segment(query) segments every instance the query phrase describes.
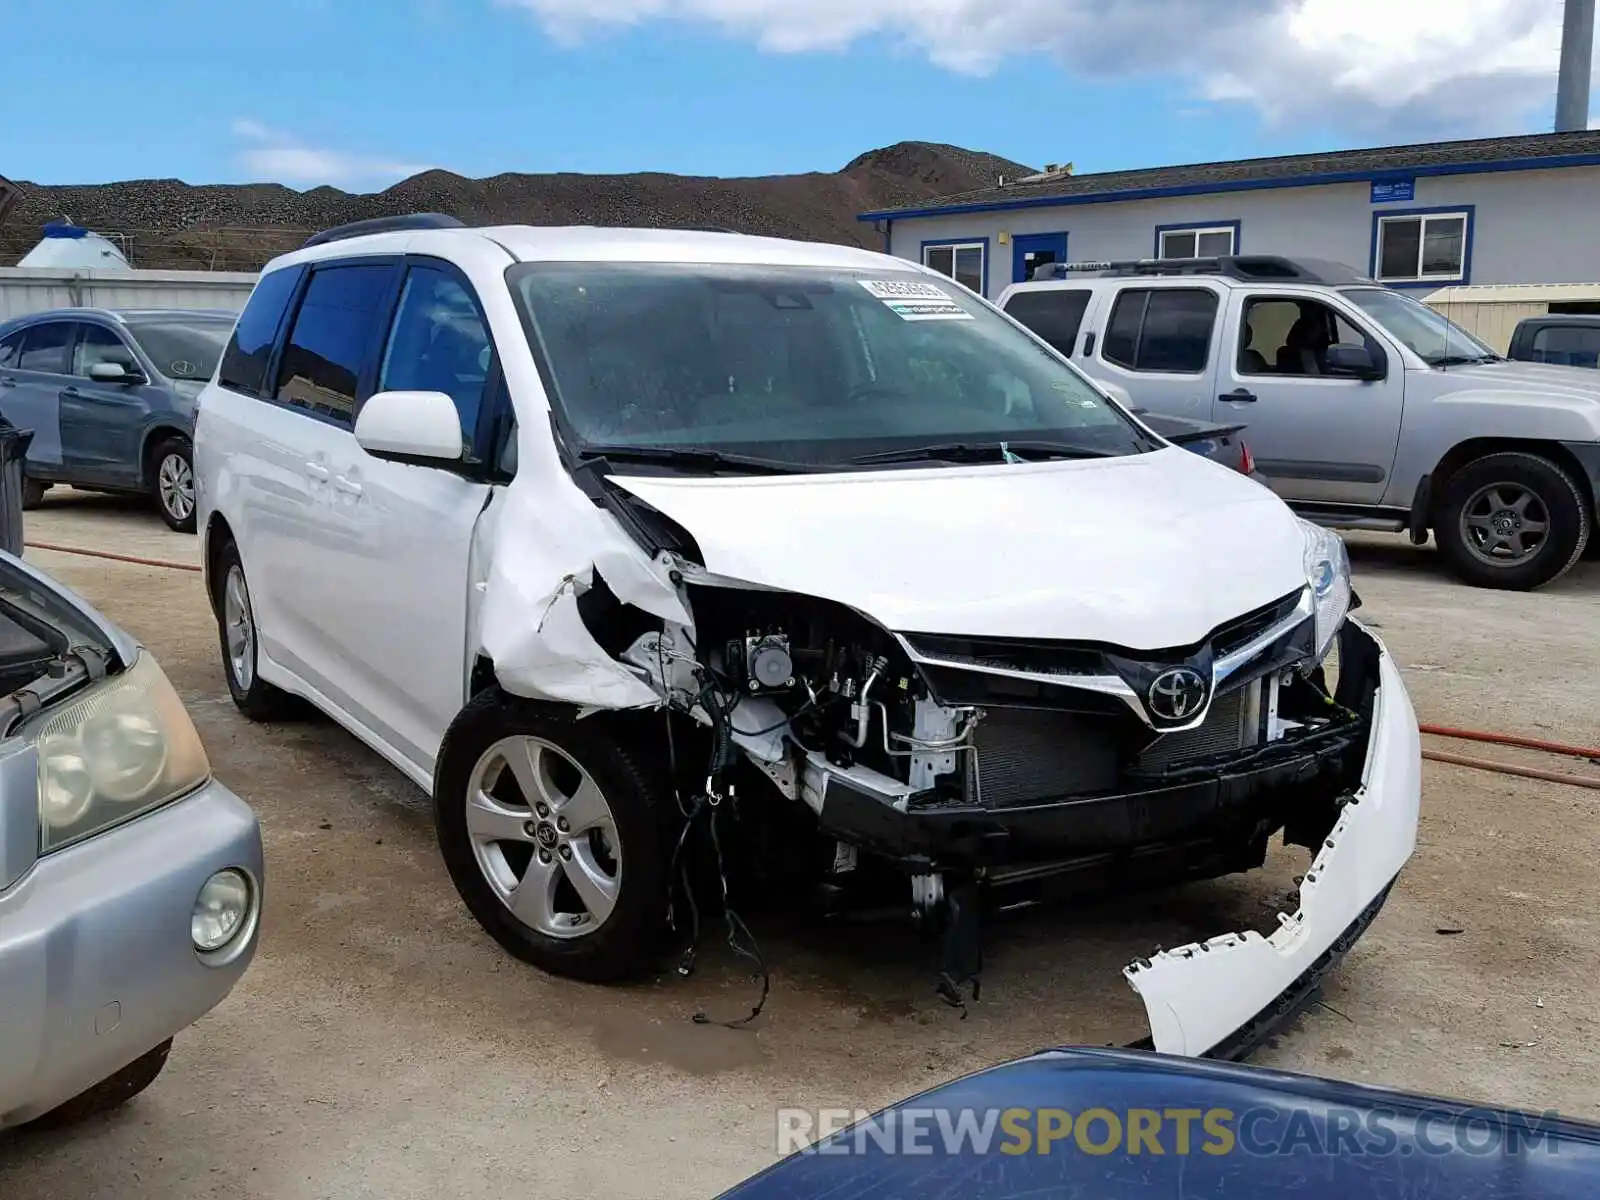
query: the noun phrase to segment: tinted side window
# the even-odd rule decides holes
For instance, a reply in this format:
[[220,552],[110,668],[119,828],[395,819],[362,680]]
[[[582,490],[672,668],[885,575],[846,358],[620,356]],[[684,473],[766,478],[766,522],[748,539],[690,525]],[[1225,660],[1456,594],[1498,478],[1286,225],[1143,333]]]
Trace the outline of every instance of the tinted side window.
[[314,270],[283,352],[274,396],[278,401],[350,424],[362,370],[376,345],[384,323],[394,268],[386,264],[338,266]]
[[1090,297],[1088,289],[1023,292],[1013,295],[1005,307],[1007,313],[1036,333],[1061,353],[1070,356],[1073,352],[1082,319]]
[[14,368],[17,364],[19,358],[25,331],[18,331],[0,341],[0,368]]
[[222,386],[253,395],[262,395],[266,382],[265,376],[272,349],[286,309],[303,274],[303,267],[290,267],[269,273],[260,279],[238,321],[221,360],[218,381]]
[[47,322],[28,328],[17,365],[19,369],[60,374],[66,374],[68,369],[68,350],[72,340],[73,322]]
[[1218,305],[1217,294],[1207,289],[1128,289],[1119,294],[1108,323],[1102,354],[1106,359],[1134,370],[1171,373],[1199,373],[1206,368]]
[[1537,329],[1532,340],[1531,360],[1539,362],[1592,368],[1600,366],[1600,327],[1576,326],[1547,326]]
[[466,443],[474,443],[492,352],[487,331],[470,294],[459,280],[446,271],[426,266],[413,266],[407,274],[378,383],[378,390],[412,390],[445,392],[455,402]]
[[81,323],[79,337],[73,354],[72,374],[87,377],[90,367],[102,363],[116,363],[130,369],[137,365],[137,359],[116,333],[100,325]]

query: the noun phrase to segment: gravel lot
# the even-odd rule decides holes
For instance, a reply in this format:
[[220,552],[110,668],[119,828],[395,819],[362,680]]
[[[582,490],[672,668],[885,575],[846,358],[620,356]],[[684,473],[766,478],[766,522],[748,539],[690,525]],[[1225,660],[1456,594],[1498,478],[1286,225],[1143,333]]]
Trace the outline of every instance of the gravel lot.
[[[708,1197],[773,1159],[775,1106],[874,1106],[977,1067],[1052,1044],[1124,1042],[1144,1033],[1141,1009],[1118,971],[1136,952],[1263,921],[1304,860],[1278,850],[1268,872],[1128,900],[1017,915],[991,931],[984,999],[964,1022],[934,998],[931,975],[906,928],[756,924],[773,970],[773,997],[758,1030],[738,1032],[690,1024],[696,1006],[740,1016],[754,994],[749,979],[712,951],[695,977],[616,991],[552,980],[506,958],[463,912],[435,851],[425,796],[330,722],[252,727],[230,705],[199,575],[39,551],[28,554],[146,642],[188,701],[221,779],[256,806],[266,828],[269,898],[261,954],[231,999],[178,1041],[165,1077],[123,1112],[68,1133],[0,1139],[0,1195],[10,1200],[104,1197],[460,1197],[529,1196]],[[1428,763],[1421,846],[1384,914],[1306,1016],[1256,1061],[1287,1068],[1600,1119],[1600,921],[1593,904],[1600,803],[1595,793]],[[1352,550],[1364,605],[1403,667],[1423,721],[1593,743],[1600,717],[1600,567],[1590,565],[1534,596],[1469,591],[1434,572],[1431,553],[1387,538],[1357,537]],[[130,504],[58,490],[29,523],[29,539],[193,562],[197,544]]]

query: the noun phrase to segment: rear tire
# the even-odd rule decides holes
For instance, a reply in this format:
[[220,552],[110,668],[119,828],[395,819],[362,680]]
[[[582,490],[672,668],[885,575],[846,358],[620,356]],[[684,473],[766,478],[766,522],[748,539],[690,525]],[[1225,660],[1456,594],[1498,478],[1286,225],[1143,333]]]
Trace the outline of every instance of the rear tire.
[[59,1129],[116,1109],[147,1089],[161,1073],[165,1066],[173,1043],[169,1039],[117,1072],[54,1109],[23,1125],[25,1129],[43,1131]]
[[436,829],[444,861],[463,901],[476,920],[508,953],[553,975],[593,982],[619,982],[647,975],[660,966],[669,897],[668,873],[674,846],[672,804],[659,772],[647,771],[625,733],[603,715],[577,720],[557,710],[534,706],[490,687],[470,702],[451,725],[441,750],[433,791]]
[[31,511],[40,507],[45,494],[51,485],[45,482],[25,477],[22,486],[22,507],[24,511]]
[[172,436],[161,440],[149,454],[151,494],[158,511],[167,525],[177,532],[192,533],[196,532],[196,512],[192,449],[189,440],[180,436]]
[[217,550],[217,594],[214,599],[224,671],[232,698],[239,711],[253,721],[272,721],[293,715],[297,706],[296,698],[260,678],[257,666],[259,655],[259,637],[243,566],[236,544],[230,538]]
[[1511,451],[1492,454],[1468,463],[1451,476],[1443,491],[1434,523],[1435,540],[1454,574],[1474,586],[1508,590],[1531,590],[1557,579],[1579,561],[1590,539],[1591,523],[1585,494],[1566,468],[1551,460],[1531,453]]

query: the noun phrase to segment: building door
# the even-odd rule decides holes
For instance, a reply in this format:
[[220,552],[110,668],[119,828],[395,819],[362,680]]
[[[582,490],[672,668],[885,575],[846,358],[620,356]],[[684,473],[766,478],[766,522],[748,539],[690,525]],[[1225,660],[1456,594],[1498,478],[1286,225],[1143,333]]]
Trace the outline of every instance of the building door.
[[1066,259],[1068,234],[1060,233],[1013,236],[1013,282],[1021,283],[1029,281],[1038,267],[1051,263],[1065,263]]

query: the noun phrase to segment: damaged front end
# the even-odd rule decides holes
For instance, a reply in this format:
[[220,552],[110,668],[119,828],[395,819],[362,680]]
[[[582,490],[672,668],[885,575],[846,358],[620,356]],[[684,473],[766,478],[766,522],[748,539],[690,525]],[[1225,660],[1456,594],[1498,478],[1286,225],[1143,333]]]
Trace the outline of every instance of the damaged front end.
[[1414,713],[1381,643],[1326,595],[1337,581],[1308,570],[1307,584],[1220,625],[1195,644],[1154,651],[1110,644],[892,631],[850,605],[708,570],[693,536],[646,503],[597,477],[585,490],[615,522],[592,565],[525,599],[539,624],[508,633],[505,615],[484,619],[485,634],[503,633],[494,659],[503,687],[586,709],[665,708],[709,748],[709,768],[681,781],[715,801],[738,792],[743,816],[807,835],[782,844],[779,853],[806,860],[825,882],[873,865],[911,876],[913,906],[942,934],[941,986],[949,994],[980,968],[976,922],[982,895],[1114,889],[1205,879],[1261,867],[1273,836],[1313,851],[1299,906],[1270,937],[1238,932],[1135,962],[1125,974],[1146,1005],[1155,1050],[1192,1055],[1239,1056],[1285,1016],[1372,918],[1414,845],[1420,772]]

